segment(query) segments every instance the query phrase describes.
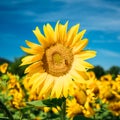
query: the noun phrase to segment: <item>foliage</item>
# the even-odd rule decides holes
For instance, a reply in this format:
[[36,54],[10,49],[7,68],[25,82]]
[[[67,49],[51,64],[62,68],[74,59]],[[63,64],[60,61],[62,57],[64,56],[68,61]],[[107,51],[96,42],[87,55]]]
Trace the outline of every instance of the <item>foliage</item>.
[[10,64],[8,70],[10,72],[13,74],[19,75],[21,77],[25,75],[24,72],[24,71],[26,67],[27,66],[20,66],[21,62],[21,59],[24,57],[19,57],[21,58],[16,58],[13,63]]
[[0,58],[0,65],[4,63],[10,63],[8,64],[12,63],[12,62],[4,58]]
[[113,79],[115,79],[116,78],[119,73],[120,75],[120,67],[116,66],[112,66],[112,68],[111,66],[107,72],[108,73],[112,74],[113,75]]

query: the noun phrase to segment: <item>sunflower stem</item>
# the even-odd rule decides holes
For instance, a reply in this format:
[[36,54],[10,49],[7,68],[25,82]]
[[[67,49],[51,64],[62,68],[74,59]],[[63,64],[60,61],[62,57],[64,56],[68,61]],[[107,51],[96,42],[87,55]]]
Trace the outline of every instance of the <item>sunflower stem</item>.
[[66,101],[67,100],[63,101],[61,108],[60,116],[61,120],[65,120],[66,116]]

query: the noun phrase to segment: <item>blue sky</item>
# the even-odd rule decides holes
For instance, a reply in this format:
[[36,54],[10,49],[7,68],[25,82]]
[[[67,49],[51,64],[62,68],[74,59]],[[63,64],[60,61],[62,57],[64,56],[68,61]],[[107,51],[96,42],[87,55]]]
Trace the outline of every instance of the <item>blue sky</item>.
[[114,65],[120,66],[120,11],[120,0],[1,0],[0,3],[0,57],[5,58],[9,60],[14,61],[15,58],[21,57],[24,53],[20,48],[20,46],[25,46],[25,40],[29,40],[33,42],[37,42],[37,40],[34,35],[33,36],[32,30],[34,30],[36,26],[39,26],[41,30],[43,25],[49,22],[53,27],[59,19],[62,23],[64,23],[69,20],[69,27],[78,23],[81,25],[80,30],[86,29],[87,31],[84,37],[86,37],[90,40],[86,49],[96,50],[97,52],[97,56],[89,61],[93,64],[95,65],[99,65],[107,69]]

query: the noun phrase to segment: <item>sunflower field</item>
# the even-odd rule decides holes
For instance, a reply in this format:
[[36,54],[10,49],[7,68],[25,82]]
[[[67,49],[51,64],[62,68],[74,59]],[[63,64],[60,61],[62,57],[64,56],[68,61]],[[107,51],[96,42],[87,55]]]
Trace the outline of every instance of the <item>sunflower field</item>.
[[28,47],[21,46],[21,49],[27,54],[20,58],[16,59],[12,63],[4,61],[0,62],[0,120],[120,120],[120,68],[116,66],[111,67],[109,70],[105,71],[102,67],[93,65],[85,60],[95,57],[97,51],[84,49],[88,43],[88,39],[83,37],[86,31],[85,29],[79,32],[79,24],[73,26],[67,31],[68,23],[67,21],[64,25],[58,21],[54,29],[49,23],[43,26],[44,35],[37,26],[33,31],[39,43],[39,44],[34,43],[27,40],[25,41]]

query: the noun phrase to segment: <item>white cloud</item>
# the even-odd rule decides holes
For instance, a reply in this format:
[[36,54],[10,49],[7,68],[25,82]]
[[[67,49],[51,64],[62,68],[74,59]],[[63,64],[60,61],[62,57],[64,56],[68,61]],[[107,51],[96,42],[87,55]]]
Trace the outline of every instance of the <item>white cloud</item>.
[[11,40],[17,37],[16,36],[15,34],[5,33],[1,33],[0,35],[0,39],[1,41],[5,41],[6,39],[6,41]]
[[120,36],[117,37],[118,41],[120,41]]
[[[56,9],[55,11],[49,12],[46,8],[46,12],[42,13],[41,12],[37,12],[35,11],[39,11],[40,8],[32,7],[32,9],[27,10],[25,9],[9,12],[9,14],[14,14],[22,16],[21,18],[22,18],[24,15],[26,19],[22,19],[18,20],[18,22],[55,22],[58,20],[68,20],[73,23],[71,24],[77,23],[81,23],[82,26],[88,30],[97,30],[108,31],[106,30],[116,31],[120,30],[120,7],[117,5],[112,4],[104,0],[52,0],[52,3],[59,1],[66,3],[60,6],[62,7],[58,10]],[[22,1],[16,0],[12,0],[12,2],[10,3],[14,4],[19,5],[19,3],[28,3],[34,1],[32,0],[20,0]],[[45,6],[49,8],[49,4],[48,6],[47,4],[43,6]],[[28,18],[27,20],[27,17],[30,17],[30,19]],[[102,13],[101,11],[102,9]]]
[[51,0],[55,2],[57,1],[62,2],[68,3],[67,4],[80,3],[84,3],[88,4],[93,2],[96,3],[94,2],[99,2],[99,0]]
[[105,56],[113,57],[118,58],[120,58],[120,53],[113,51],[105,49],[97,49],[97,52],[102,55]]
[[33,1],[35,0],[4,0],[0,2],[1,5],[8,5],[6,6],[13,5],[17,5],[23,3],[28,3]]
[[[120,30],[120,8],[111,4],[109,4],[101,0],[95,0],[89,1],[85,0],[66,0],[64,1],[68,3],[64,5],[63,5],[61,9],[62,10],[57,11],[57,10],[52,12],[48,12],[43,14],[38,14],[40,13],[33,14],[33,21],[35,22],[39,22],[44,21],[44,22],[48,21],[53,22],[60,19],[66,19],[73,22],[74,23],[82,23],[82,24],[86,29],[91,30],[101,30],[105,31],[109,30],[114,31]],[[104,10],[104,12],[100,13],[100,10]],[[62,1],[60,0],[54,0],[57,1]],[[86,2],[84,1],[88,1]]]
[[93,43],[107,43],[105,44],[112,43],[120,43],[120,40],[92,40]]

